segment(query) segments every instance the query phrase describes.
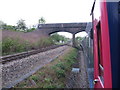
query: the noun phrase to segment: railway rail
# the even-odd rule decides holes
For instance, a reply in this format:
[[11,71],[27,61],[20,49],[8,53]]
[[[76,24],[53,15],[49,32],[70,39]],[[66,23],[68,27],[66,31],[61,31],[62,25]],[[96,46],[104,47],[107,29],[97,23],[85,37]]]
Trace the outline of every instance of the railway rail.
[[5,64],[7,62],[8,62],[19,59],[27,57],[31,55],[32,55],[42,52],[52,49],[62,46],[66,45],[68,44],[64,44],[62,45],[55,45],[44,48],[39,49],[35,50],[28,51],[24,52],[11,55],[4,56],[0,57],[0,63]]

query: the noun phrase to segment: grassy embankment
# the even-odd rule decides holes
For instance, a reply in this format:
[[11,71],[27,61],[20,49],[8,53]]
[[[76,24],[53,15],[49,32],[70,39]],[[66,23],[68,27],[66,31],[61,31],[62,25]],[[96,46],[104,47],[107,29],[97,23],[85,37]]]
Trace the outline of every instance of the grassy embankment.
[[3,33],[2,38],[2,40],[0,42],[0,47],[3,47],[1,48],[0,49],[1,52],[2,50],[2,55],[8,55],[22,52],[35,49],[39,49],[41,48],[50,46],[56,44],[64,44],[59,41],[62,41],[67,42],[67,38],[66,38],[63,36],[57,35],[59,34],[52,35],[49,37],[38,33],[38,31],[31,33],[33,32],[27,33],[19,32],[7,30],[3,30],[2,35]]
[[65,88],[66,81],[66,77],[69,73],[71,71],[72,65],[76,62],[77,56],[77,50],[73,48],[71,48],[66,52],[65,53],[65,54],[59,57],[50,63],[46,65],[34,74],[28,78],[17,85],[16,84],[15,88]]
[[43,38],[39,39],[36,43],[32,43],[26,40],[23,40],[19,38],[8,38],[10,37],[3,39],[1,43],[2,51],[2,55],[7,55],[17,53],[26,51],[40,48],[49,46],[54,44],[54,43],[51,38]]

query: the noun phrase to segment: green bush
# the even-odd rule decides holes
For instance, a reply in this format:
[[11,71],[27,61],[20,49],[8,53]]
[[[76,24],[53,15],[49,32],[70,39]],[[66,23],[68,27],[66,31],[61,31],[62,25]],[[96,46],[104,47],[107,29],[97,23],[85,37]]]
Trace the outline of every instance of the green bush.
[[53,69],[56,74],[58,78],[65,77],[65,65],[64,67],[63,63],[59,63],[55,65],[50,68]]
[[42,47],[46,47],[54,44],[53,40],[50,38],[43,38],[39,40],[37,44],[36,42],[36,47],[41,48]]
[[37,29],[35,28],[31,28],[27,30],[27,32],[31,32]]
[[26,51],[34,49],[39,49],[40,48],[49,46],[54,44],[52,40],[50,39],[52,38],[43,38],[38,41],[39,42],[33,43],[28,42],[30,41],[22,40],[18,38],[14,39],[16,38],[5,38],[4,40],[3,38],[2,45],[2,51],[3,55],[5,55],[17,53]]
[[57,71],[56,69],[56,73],[58,78],[65,77],[65,70],[61,69],[58,69]]
[[35,81],[36,83],[39,79],[39,77],[35,75],[33,75],[29,78]]
[[19,39],[17,39],[7,38],[3,40],[2,43],[2,51],[3,55],[12,54],[12,53],[21,52],[25,51],[25,43],[20,43]]
[[49,83],[53,80],[50,78],[46,78],[44,79],[46,83]]
[[55,65],[56,66],[64,70],[65,70],[65,66],[63,62],[61,62]]

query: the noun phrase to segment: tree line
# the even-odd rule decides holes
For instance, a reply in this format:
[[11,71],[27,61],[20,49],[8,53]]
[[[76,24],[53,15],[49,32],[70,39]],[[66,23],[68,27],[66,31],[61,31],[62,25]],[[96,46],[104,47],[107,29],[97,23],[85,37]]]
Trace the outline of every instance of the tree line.
[[[18,24],[16,26],[10,25],[8,25],[2,21],[0,21],[0,29],[3,30],[10,30],[17,31],[28,32],[32,31],[36,29],[36,25],[31,26],[33,27],[28,28],[25,22],[25,20],[21,19],[17,21],[19,22],[15,23]],[[38,21],[38,24],[45,24],[46,21],[45,20],[42,16]]]

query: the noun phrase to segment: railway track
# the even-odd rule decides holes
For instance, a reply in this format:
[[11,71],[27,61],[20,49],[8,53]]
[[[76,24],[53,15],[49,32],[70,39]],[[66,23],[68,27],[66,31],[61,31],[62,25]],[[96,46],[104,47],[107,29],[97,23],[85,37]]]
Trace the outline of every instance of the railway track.
[[7,55],[7,56],[0,57],[0,63],[5,64],[7,62],[8,62],[19,59],[27,57],[31,55],[32,55],[42,52],[52,49],[62,46],[66,45],[68,44],[63,44],[65,45],[55,45],[44,48],[35,50],[33,50],[25,52],[15,54],[11,55]]
[[[57,45],[49,47],[48,47],[44,49],[33,51],[33,50],[26,53],[28,54],[25,54],[25,52],[18,54],[1,57],[4,58],[4,59],[0,62],[5,64],[2,65],[1,63],[2,69],[2,87],[5,88],[10,88],[14,86],[18,83],[20,82],[31,75],[34,74],[34,73],[45,65],[56,59],[58,56],[62,55],[65,51],[69,49],[70,47],[66,45],[58,45],[56,46]],[[27,58],[22,58],[25,57]],[[23,59],[18,59],[21,58]]]

